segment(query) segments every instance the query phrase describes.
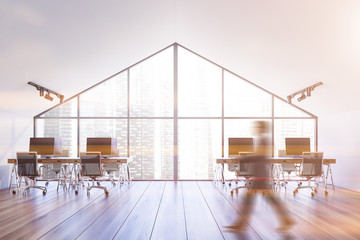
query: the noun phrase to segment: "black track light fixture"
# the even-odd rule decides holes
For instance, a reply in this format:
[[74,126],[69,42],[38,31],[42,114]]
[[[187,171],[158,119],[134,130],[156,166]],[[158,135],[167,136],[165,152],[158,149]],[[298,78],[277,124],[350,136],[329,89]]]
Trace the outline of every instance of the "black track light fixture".
[[[309,97],[313,94],[310,93],[315,89],[315,87],[319,86],[323,84],[322,82],[319,82],[317,83],[306,88],[305,88],[293,93],[293,94],[287,96],[288,103],[291,104],[292,104],[292,97],[293,99],[296,95],[301,94],[301,96],[296,99],[299,101],[299,102],[305,99],[307,98],[305,97]],[[305,94],[306,92],[306,96]]]
[[[49,94],[52,94],[56,96],[60,99],[60,103],[63,103],[64,97],[64,95],[62,95],[56,92],[42,86],[38,84],[32,82],[28,82],[29,85],[36,87],[37,90],[39,90],[41,98],[42,97],[43,97],[48,100],[53,101],[54,98]],[[47,92],[45,96],[44,95],[45,90]]]

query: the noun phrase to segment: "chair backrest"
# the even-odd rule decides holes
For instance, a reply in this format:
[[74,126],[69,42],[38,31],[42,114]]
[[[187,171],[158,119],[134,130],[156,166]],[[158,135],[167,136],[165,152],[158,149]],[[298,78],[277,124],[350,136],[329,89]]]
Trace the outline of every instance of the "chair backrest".
[[17,158],[16,162],[18,167],[18,172],[19,176],[31,177],[35,177],[39,175],[38,174],[37,168],[38,170],[37,153],[35,152],[17,152]]
[[88,152],[84,153],[80,153],[80,155],[82,174],[84,176],[88,176],[93,177],[98,176],[102,176],[101,157],[101,153],[99,152]]
[[301,172],[301,176],[310,177],[314,177],[321,176],[322,174],[323,157],[323,153],[321,152],[303,152],[302,161]]
[[[297,170],[296,165],[297,164],[291,163],[281,163],[281,167],[282,171],[287,172],[290,174],[290,173],[295,171]],[[278,156],[281,157],[286,157],[286,150],[278,150]]]

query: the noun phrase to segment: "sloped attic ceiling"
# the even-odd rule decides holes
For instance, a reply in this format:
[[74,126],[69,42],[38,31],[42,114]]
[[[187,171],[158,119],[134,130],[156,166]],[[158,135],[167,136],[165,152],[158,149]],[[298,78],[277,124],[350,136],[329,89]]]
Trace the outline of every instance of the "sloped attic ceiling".
[[[357,101],[353,101],[359,87],[360,70],[357,66],[360,61],[360,21],[359,16],[360,2],[352,0],[336,1],[321,0],[313,1],[278,0],[270,1],[225,1],[191,0],[120,1],[106,3],[95,1],[79,1],[66,4],[59,2],[40,2],[35,4],[27,1],[16,1],[4,0],[0,4],[2,38],[0,39],[2,87],[0,93],[3,98],[13,103],[12,106],[3,102],[0,105],[1,111],[13,111],[17,108],[32,115],[55,104],[39,98],[26,83],[32,81],[59,92],[68,97],[121,69],[161,48],[175,41],[197,51],[208,59],[215,59],[221,65],[284,98],[291,93],[319,81],[325,82],[323,86],[319,87],[310,99],[295,104],[318,115],[347,111],[360,108]],[[32,106],[24,107],[24,102],[32,101]]]

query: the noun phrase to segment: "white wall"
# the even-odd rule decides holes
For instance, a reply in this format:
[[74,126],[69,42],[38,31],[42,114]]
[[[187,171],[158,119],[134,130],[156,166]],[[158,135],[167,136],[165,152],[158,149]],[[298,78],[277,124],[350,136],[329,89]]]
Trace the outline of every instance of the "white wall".
[[29,139],[33,134],[33,122],[31,116],[25,116],[14,113],[0,112],[0,124],[1,128],[0,147],[0,164],[5,164],[7,159],[15,157],[17,151],[28,151],[29,145]]
[[335,185],[354,190],[360,191],[360,130],[359,120],[360,116],[360,110],[346,112],[325,116],[321,116],[319,119],[319,151],[323,151],[327,157],[333,157],[337,159],[337,164],[332,167]]

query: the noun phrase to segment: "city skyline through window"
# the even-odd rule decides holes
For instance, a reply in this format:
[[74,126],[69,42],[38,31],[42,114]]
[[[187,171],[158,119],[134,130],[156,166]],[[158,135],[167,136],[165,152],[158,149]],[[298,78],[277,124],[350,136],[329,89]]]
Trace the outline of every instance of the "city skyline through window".
[[215,158],[228,155],[228,137],[252,137],[250,129],[252,122],[256,120],[267,120],[272,127],[271,136],[274,156],[278,156],[278,150],[284,149],[284,137],[311,137],[311,151],[316,151],[317,139],[317,117],[293,105],[289,105],[286,101],[188,49],[176,43],[168,47],[109,78],[56,106],[34,117],[34,137],[56,137],[61,139],[63,149],[69,151],[70,156],[78,156],[80,152],[86,151],[86,137],[110,137],[117,138],[117,147],[119,156],[133,156],[134,161],[130,164],[133,179],[161,179],[165,180],[210,179],[214,178]]

